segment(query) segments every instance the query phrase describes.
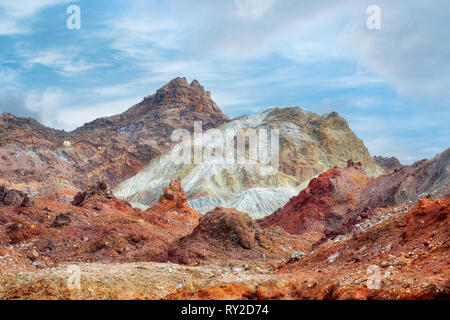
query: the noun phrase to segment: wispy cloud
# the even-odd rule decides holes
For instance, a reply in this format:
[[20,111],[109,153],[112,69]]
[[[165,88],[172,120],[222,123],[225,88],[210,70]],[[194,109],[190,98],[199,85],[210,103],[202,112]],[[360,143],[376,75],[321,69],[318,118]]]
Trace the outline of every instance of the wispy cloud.
[[40,51],[26,50],[21,49],[17,51],[17,56],[23,59],[22,61],[31,65],[36,64],[44,66],[49,68],[60,75],[69,77],[105,65],[100,63],[87,62],[83,59],[77,57],[78,49],[72,48],[65,48],[64,51],[49,49]]
[[75,2],[79,0],[22,0],[18,1],[10,0],[0,0],[0,35],[22,34],[33,30],[27,26],[25,19],[28,19],[32,17],[42,9],[63,3]]

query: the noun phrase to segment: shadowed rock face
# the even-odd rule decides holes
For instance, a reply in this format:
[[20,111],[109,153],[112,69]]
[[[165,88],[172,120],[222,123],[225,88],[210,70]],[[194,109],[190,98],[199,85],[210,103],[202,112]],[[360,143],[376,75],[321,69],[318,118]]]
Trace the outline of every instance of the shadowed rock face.
[[38,193],[48,195],[49,191],[69,190],[73,193],[85,188],[100,177],[113,187],[120,182],[134,175],[153,158],[171,148],[171,133],[178,128],[192,130],[194,121],[202,121],[204,129],[214,128],[228,121],[228,117],[222,114],[218,106],[212,101],[208,92],[195,80],[190,85],[185,78],[176,78],[155,93],[121,114],[110,117],[100,118],[86,124],[72,132],[67,132],[48,128],[29,118],[19,118],[9,114],[0,114],[0,181],[21,189],[29,188],[35,197]]
[[32,205],[32,202],[27,194],[19,190],[11,189],[9,188],[5,185],[1,185],[0,188],[0,206],[13,206],[24,207]]
[[393,170],[401,168],[403,166],[397,158],[393,157],[387,157],[375,156],[374,159],[378,165],[379,165],[388,173],[393,171]]

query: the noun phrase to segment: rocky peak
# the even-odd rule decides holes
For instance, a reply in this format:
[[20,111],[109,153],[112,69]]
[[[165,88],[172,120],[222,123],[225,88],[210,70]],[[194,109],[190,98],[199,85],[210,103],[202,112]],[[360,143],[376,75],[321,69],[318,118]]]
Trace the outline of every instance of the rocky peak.
[[186,105],[193,108],[197,111],[207,113],[218,114],[222,115],[222,112],[215,102],[211,99],[211,95],[209,91],[205,91],[203,86],[196,80],[194,80],[189,84],[186,78],[177,77],[156,91],[156,93],[145,98],[144,101],[161,105]]
[[182,179],[178,178],[175,180],[171,181],[168,187],[163,187],[163,193],[160,197],[160,203],[166,202],[169,201],[173,201],[180,205],[181,206],[186,205],[186,201],[187,201],[185,192],[181,184],[181,180]]
[[386,172],[390,172],[396,169],[402,168],[402,165],[399,160],[395,157],[390,157],[374,156],[374,159],[378,165],[382,167]]

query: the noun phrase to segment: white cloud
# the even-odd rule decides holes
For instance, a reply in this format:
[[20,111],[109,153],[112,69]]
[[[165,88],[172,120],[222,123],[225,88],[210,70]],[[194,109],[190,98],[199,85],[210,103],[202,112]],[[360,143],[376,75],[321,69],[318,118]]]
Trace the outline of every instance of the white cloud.
[[13,0],[0,0],[0,35],[20,34],[28,32],[31,30],[24,25],[24,20],[28,19],[43,9],[49,7],[63,3],[76,2],[79,0],[19,0],[21,1]]
[[26,60],[26,63],[33,64],[38,64],[52,69],[60,75],[68,77],[88,71],[97,67],[103,66],[106,64],[91,63],[77,57],[78,55],[78,50],[71,48],[65,48],[63,52],[58,49],[50,49],[38,51],[34,50],[29,50],[17,49],[16,55]]
[[406,3],[401,1],[388,1],[382,0],[377,3],[381,9],[381,16],[382,26],[381,30],[368,30],[363,21],[355,19],[341,34],[342,43],[355,52],[360,64],[381,76],[396,87],[399,93],[425,101],[431,98],[447,105],[450,101],[450,65],[449,61],[450,53],[450,44],[448,37],[450,30],[448,15],[450,8],[450,2],[441,2],[433,5],[420,1],[410,1]]
[[132,97],[105,100],[104,96],[88,104],[78,105],[74,103],[77,93],[69,92],[57,87],[49,88],[42,92],[10,93],[0,91],[0,112],[10,112],[18,116],[30,116],[36,119],[43,124],[53,128],[64,129],[70,131],[86,123],[100,117],[110,116],[121,113],[140,101],[143,97]]
[[115,115],[123,112],[133,105],[140,101],[141,97],[134,97],[132,98],[128,98],[96,102],[90,105],[74,106],[59,109],[53,118],[54,118],[53,123],[58,124],[55,126],[69,130],[73,130],[87,122],[89,122],[97,118]]
[[238,16],[243,17],[258,18],[264,15],[277,0],[235,0],[236,7]]

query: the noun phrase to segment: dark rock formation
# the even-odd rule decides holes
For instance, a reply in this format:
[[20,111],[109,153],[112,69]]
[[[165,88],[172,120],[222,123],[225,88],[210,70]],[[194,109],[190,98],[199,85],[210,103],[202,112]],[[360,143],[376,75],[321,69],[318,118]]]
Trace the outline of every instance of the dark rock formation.
[[393,170],[401,168],[403,166],[397,158],[393,157],[387,157],[375,156],[374,159],[378,165],[382,167],[387,173],[392,172]]

